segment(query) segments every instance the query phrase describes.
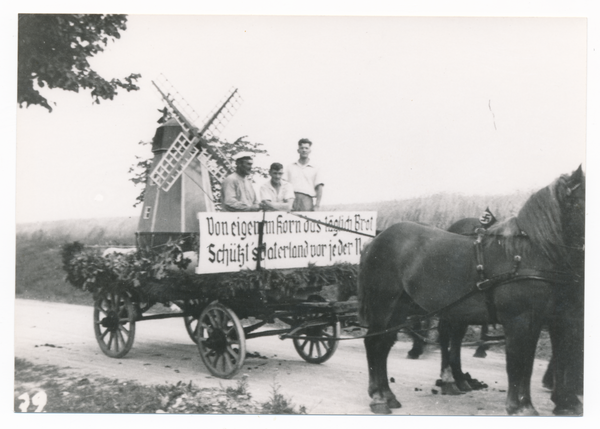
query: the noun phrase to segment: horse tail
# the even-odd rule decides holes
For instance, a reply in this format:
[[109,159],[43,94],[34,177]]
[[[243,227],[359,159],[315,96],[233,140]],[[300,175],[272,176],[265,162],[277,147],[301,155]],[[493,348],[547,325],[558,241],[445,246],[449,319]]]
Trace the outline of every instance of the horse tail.
[[399,236],[401,237],[404,226],[400,224],[396,224],[379,235],[365,246],[361,254],[358,277],[358,317],[361,325],[375,329],[386,327],[396,315],[400,301],[404,294],[402,283],[398,270],[399,258],[401,253]]

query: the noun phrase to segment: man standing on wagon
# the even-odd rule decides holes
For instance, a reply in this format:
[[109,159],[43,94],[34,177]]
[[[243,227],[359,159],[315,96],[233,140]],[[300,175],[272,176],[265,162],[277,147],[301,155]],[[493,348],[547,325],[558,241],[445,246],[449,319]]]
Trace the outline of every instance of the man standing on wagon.
[[251,181],[250,176],[252,172],[253,160],[253,154],[249,152],[241,152],[234,156],[236,164],[236,171],[225,178],[221,185],[221,207],[222,211],[233,212],[259,211],[262,207],[258,200]]
[[296,162],[288,166],[286,170],[286,180],[291,183],[294,190],[295,196],[292,211],[312,211],[319,210],[322,197],[324,184],[321,176],[320,169],[310,162],[309,156],[311,152],[312,142],[306,138],[301,138],[298,143],[298,152],[300,156]]

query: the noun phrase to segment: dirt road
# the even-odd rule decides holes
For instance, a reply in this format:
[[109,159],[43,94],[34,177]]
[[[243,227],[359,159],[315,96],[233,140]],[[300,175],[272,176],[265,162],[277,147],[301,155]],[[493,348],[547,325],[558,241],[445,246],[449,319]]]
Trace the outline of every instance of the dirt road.
[[[168,319],[142,322],[136,325],[136,336],[133,348],[123,359],[112,359],[105,356],[98,347],[92,330],[92,307],[16,299],[15,304],[15,355],[37,364],[51,364],[66,368],[75,373],[88,374],[152,384],[192,380],[199,387],[235,386],[237,377],[232,380],[224,380],[211,376],[199,358],[196,347],[188,337],[182,319]],[[309,414],[358,414],[371,415],[367,390],[367,366],[362,340],[342,341],[333,357],[324,364],[314,365],[304,362],[297,354],[290,339],[282,341],[275,337],[265,337],[248,340],[247,351],[255,356],[246,359],[242,374],[248,374],[249,389],[254,399],[261,402],[268,400],[276,383],[281,386],[280,391],[297,406],[304,405]],[[507,382],[503,355],[489,352],[486,359],[472,358],[473,349],[465,349],[463,353],[463,367],[475,378],[488,384],[488,389],[459,396],[444,396],[431,392],[439,375],[439,350],[430,348],[419,360],[405,359],[410,343],[398,342],[392,350],[388,364],[389,375],[396,381],[390,385],[403,407],[392,411],[398,415],[506,415],[504,407],[506,396]],[[541,379],[548,362],[536,359],[532,382],[532,392],[534,404],[541,415],[550,416],[553,405],[550,399],[550,393],[541,386]]]

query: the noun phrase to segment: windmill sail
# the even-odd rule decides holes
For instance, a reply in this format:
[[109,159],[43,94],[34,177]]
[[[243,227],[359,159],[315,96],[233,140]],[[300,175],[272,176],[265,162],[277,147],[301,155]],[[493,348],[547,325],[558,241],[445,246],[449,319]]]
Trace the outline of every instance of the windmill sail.
[[150,175],[151,179],[161,188],[165,191],[169,190],[193,159],[199,157],[202,164],[219,183],[229,174],[234,171],[234,167],[224,154],[217,147],[210,144],[210,140],[217,137],[241,104],[241,99],[237,89],[233,89],[226,97],[225,101],[212,113],[208,117],[201,129],[193,125],[198,116],[183,98],[163,76],[160,84],[152,82],[159,92],[173,115],[183,130],[176,139]]

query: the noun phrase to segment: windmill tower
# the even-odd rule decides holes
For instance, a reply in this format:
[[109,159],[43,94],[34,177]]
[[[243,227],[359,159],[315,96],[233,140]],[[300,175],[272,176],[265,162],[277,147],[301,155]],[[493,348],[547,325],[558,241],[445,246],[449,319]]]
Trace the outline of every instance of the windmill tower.
[[160,94],[172,118],[158,128],[152,141],[153,161],[153,169],[147,180],[143,205],[138,225],[137,240],[139,247],[153,247],[166,243],[170,239],[184,238],[189,246],[193,237],[200,232],[196,214],[215,210],[209,174],[220,183],[229,174],[236,168],[217,147],[210,144],[212,138],[217,137],[242,102],[237,89],[232,90],[221,104],[210,114],[202,127],[198,128],[193,124],[199,119],[197,115],[167,80],[162,75],[157,82],[152,82]]

